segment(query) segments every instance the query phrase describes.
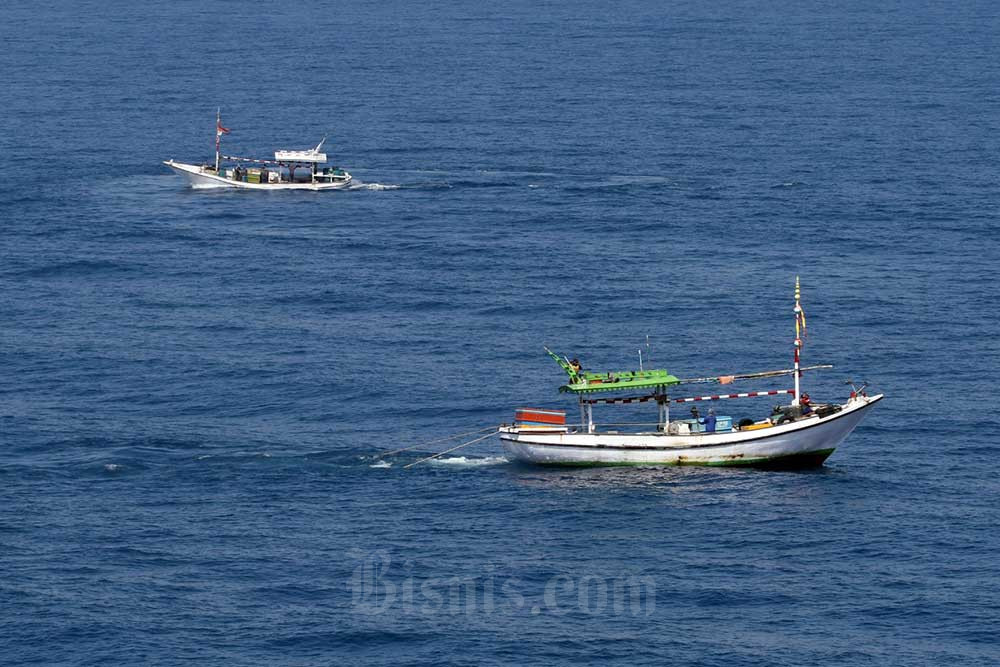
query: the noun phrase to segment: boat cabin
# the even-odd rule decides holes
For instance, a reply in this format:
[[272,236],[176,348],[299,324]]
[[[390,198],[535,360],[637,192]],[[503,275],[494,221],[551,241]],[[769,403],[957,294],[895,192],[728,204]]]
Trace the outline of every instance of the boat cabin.
[[270,160],[221,155],[219,159],[235,163],[233,167],[219,168],[218,175],[226,179],[249,183],[269,184],[290,183],[300,183],[327,184],[347,181],[350,177],[346,171],[336,166],[326,166],[327,154],[320,151],[325,139],[314,148],[307,150],[275,150],[274,160]]

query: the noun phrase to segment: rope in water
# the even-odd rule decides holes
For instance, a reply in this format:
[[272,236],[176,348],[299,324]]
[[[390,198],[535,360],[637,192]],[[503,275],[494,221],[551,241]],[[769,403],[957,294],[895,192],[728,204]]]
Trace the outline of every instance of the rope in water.
[[[470,445],[490,437],[495,434],[491,432],[485,435],[468,442],[464,443],[425,458],[419,460],[402,467],[406,469],[410,468],[418,464],[438,457],[456,450]],[[495,427],[492,427],[495,431]]]
[[453,435],[423,443],[402,448],[379,454],[379,456],[391,456],[406,451],[439,443],[458,438],[485,432],[488,430],[495,430],[496,426],[491,426],[485,428]]

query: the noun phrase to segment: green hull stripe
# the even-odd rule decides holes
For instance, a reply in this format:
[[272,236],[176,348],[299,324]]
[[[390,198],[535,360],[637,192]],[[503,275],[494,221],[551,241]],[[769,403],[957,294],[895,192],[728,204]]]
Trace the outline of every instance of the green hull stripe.
[[717,461],[692,461],[684,460],[680,461],[620,462],[537,462],[538,465],[565,467],[607,467],[636,466],[697,466],[720,467],[803,467],[820,465],[834,452],[834,448],[809,452],[771,457],[763,457],[751,459],[736,459]]

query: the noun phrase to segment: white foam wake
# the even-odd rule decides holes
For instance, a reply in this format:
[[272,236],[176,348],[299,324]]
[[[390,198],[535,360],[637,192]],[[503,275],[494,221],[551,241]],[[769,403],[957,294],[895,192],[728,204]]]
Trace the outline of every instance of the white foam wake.
[[371,190],[375,191],[399,189],[402,186],[395,184],[367,183],[361,182],[355,182],[348,188],[352,190]]
[[475,466],[496,465],[508,463],[508,459],[502,456],[490,456],[482,458],[470,458],[463,456],[458,457],[442,458],[430,460],[430,463],[446,465],[458,465]]

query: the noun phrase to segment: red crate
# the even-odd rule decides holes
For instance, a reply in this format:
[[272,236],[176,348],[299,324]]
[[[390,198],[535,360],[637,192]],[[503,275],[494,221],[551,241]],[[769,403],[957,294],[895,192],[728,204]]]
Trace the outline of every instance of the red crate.
[[520,422],[530,422],[547,424],[566,425],[566,412],[549,410],[525,408],[515,410],[515,421]]

